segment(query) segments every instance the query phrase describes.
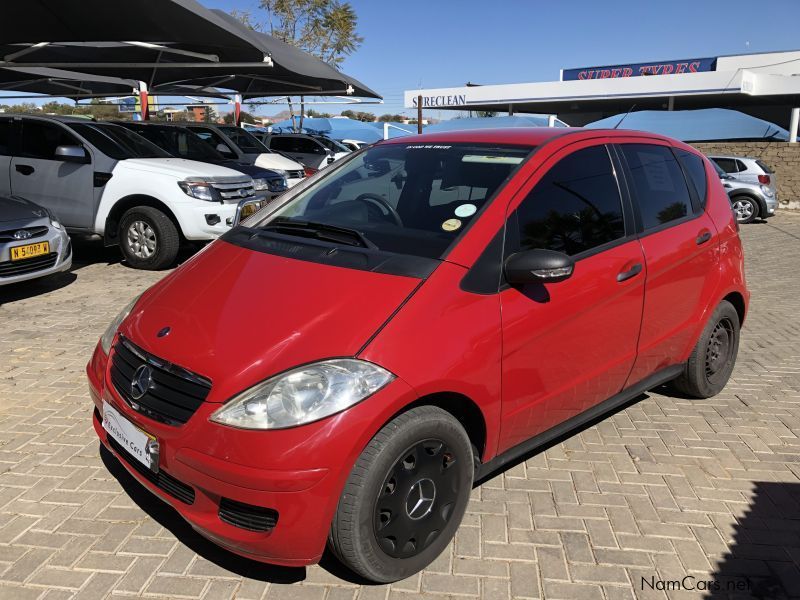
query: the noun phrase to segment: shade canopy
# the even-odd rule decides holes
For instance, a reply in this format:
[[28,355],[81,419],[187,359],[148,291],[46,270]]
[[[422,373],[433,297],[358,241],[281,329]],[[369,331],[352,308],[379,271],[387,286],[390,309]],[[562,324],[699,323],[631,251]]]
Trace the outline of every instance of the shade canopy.
[[[488,117],[458,118],[445,121],[429,126],[425,128],[425,133],[434,132],[440,132],[471,129],[484,129],[516,127],[547,127],[549,122],[547,116],[529,115],[524,116],[508,116]],[[566,127],[566,124],[556,119],[555,126],[560,127]]]
[[[382,132],[371,124],[347,118],[303,118],[302,123],[302,132],[324,135],[335,140],[356,140],[368,143],[372,143],[383,139]],[[276,123],[270,126],[272,132],[293,132],[295,125],[299,126],[300,120],[298,116],[294,121],[287,120]]]
[[0,91],[7,92],[11,91],[63,97],[75,99],[84,98],[131,95],[133,91],[139,85],[136,81],[98,75],[85,75],[73,72],[46,68],[31,68],[27,69],[0,69]]
[[378,94],[315,57],[265,34],[253,31],[223,11],[207,9],[193,0],[130,0],[110,6],[107,0],[32,0],[32,2],[6,8],[0,23],[0,67],[51,67],[95,75],[112,76],[146,82],[152,93],[167,93],[160,87],[170,84],[180,84],[219,87],[240,93],[247,98],[290,95],[349,95],[379,98]]
[[665,111],[645,111],[633,112],[626,116],[622,114],[596,121],[585,126],[589,128],[616,128],[630,130],[638,130],[661,134],[684,141],[751,140],[763,140],[784,141],[788,140],[788,131],[772,123],[737,111],[725,109],[701,109],[697,110]]

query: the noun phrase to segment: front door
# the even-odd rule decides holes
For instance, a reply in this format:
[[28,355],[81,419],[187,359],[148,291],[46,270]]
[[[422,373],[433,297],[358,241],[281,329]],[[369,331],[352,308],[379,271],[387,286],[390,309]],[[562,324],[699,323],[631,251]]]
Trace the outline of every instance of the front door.
[[12,193],[47,208],[67,227],[77,229],[89,229],[93,227],[95,211],[93,168],[91,163],[66,162],[56,157],[56,148],[60,146],[84,146],[81,142],[60,124],[32,119],[23,119],[20,146],[10,165],[10,180]]
[[523,190],[524,200],[509,214],[505,254],[539,247],[564,252],[576,260],[573,275],[563,282],[509,287],[501,292],[503,347],[503,416],[499,449],[500,453],[620,392],[634,362],[641,319],[645,276],[644,257],[627,208],[623,210],[623,200],[607,146],[583,144],[579,150],[565,150],[548,162],[550,168],[529,191]]

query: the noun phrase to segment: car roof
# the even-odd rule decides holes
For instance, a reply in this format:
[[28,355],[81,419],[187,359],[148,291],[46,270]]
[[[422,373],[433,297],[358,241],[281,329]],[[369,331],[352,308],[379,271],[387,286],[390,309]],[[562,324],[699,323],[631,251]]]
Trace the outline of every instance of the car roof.
[[538,146],[554,138],[566,136],[574,136],[576,140],[600,137],[606,137],[654,139],[668,142],[673,144],[680,143],[665,136],[653,133],[627,130],[548,127],[518,127],[514,128],[480,129],[447,131],[400,137],[385,141],[384,143],[438,143],[451,142],[474,143],[498,143],[515,145]]
[[754,161],[758,159],[751,157],[731,155],[727,155],[709,154],[708,157],[714,159],[720,159],[743,160],[749,160]]

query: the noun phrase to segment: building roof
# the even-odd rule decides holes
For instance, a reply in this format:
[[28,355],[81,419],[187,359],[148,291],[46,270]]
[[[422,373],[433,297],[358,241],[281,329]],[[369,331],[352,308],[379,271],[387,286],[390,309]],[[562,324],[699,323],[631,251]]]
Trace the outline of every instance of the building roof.
[[[508,111],[511,106],[515,113],[529,113],[555,114],[572,125],[583,125],[592,121],[628,111],[634,104],[637,110],[664,110],[671,106],[676,109],[731,108],[788,127],[790,107],[800,105],[800,50],[789,51],[725,56],[703,60],[703,72],[687,72],[681,68],[675,69],[676,61],[654,61],[652,65],[672,65],[670,74],[637,75],[638,71],[631,70],[632,77],[625,75],[624,66],[587,68],[583,79],[413,90],[405,91],[405,107],[416,108],[417,96],[423,96],[423,109]],[[638,68],[645,63],[630,65]],[[651,72],[662,73],[655,67]]]

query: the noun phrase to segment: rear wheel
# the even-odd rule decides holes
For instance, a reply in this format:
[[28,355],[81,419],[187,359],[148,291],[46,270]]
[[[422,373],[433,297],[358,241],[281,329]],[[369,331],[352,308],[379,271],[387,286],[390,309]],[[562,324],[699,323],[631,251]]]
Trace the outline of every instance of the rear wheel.
[[703,331],[686,365],[683,373],[672,383],[678,390],[690,396],[698,398],[706,398],[716,395],[724,388],[733,370],[738,352],[740,332],[739,314],[729,302],[723,301],[716,309]]
[[137,269],[150,270],[159,270],[171,266],[175,260],[180,246],[180,237],[176,227],[170,218],[161,211],[155,208],[147,206],[141,206],[132,208],[125,212],[120,222],[118,237],[122,253],[130,266]]
[[352,571],[372,581],[385,583],[405,578],[419,571],[432,562],[444,549],[453,537],[462,519],[471,492],[474,470],[471,443],[461,424],[449,413],[436,407],[422,406],[411,410],[393,419],[379,431],[366,447],[354,466],[339,502],[328,541],[335,555]]
[[731,200],[732,206],[737,222],[741,224],[749,223],[755,220],[759,214],[759,208],[756,200],[748,196],[736,196]]

